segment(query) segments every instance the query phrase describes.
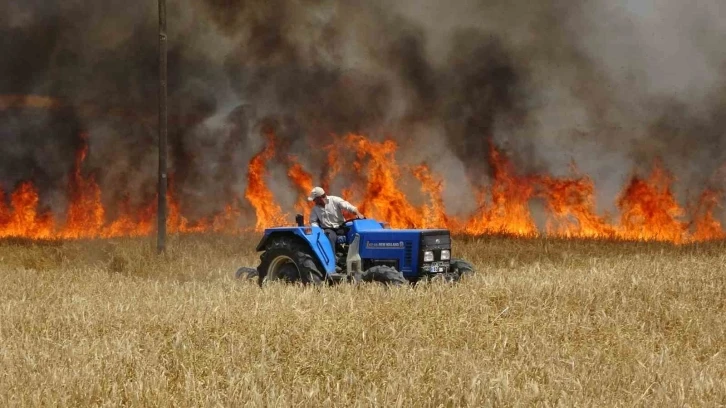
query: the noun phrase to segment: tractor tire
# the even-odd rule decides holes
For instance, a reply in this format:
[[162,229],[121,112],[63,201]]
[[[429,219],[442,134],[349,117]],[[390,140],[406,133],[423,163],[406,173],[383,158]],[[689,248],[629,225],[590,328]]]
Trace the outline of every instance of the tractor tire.
[[364,282],[376,282],[383,283],[387,285],[391,285],[398,286],[407,284],[408,282],[401,272],[391,267],[379,265],[381,266],[373,266],[362,273],[360,280]]
[[325,275],[314,259],[311,250],[304,245],[289,237],[280,237],[270,242],[267,246],[266,250],[260,256],[261,263],[257,268],[259,286],[263,286],[264,282],[275,280],[283,280],[287,282],[300,282],[304,285],[311,285],[316,286],[322,284],[325,279]]
[[257,269],[255,268],[245,267],[241,267],[236,271],[235,276],[238,279],[244,279],[246,280],[253,279],[257,278],[259,274]]
[[450,262],[452,272],[454,272],[456,276],[456,280],[460,280],[468,278],[472,276],[475,272],[474,266],[470,263],[466,261],[459,259],[452,259]]

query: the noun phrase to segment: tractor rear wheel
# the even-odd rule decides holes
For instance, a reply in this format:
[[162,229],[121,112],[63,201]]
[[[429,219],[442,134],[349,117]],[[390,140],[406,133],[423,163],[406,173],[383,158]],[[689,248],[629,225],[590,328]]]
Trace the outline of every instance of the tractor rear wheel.
[[378,266],[373,266],[362,273],[361,280],[365,282],[377,282],[398,286],[408,283],[403,274],[392,267],[380,265]]
[[291,282],[300,282],[306,285],[320,285],[324,280],[325,275],[320,269],[314,259],[311,250],[304,245],[289,237],[281,237],[271,241],[267,246],[266,250],[260,256],[261,264],[257,267],[258,277],[258,283],[261,287],[265,282],[280,280]]

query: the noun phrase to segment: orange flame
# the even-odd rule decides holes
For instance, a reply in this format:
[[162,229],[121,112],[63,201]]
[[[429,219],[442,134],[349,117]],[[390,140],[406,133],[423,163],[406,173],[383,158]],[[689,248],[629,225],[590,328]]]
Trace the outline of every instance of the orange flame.
[[394,156],[397,146],[391,139],[378,143],[359,135],[349,134],[342,142],[341,146],[349,147],[354,151],[356,158],[353,164],[353,169],[367,181],[363,194],[363,198],[358,206],[359,210],[368,216],[387,221],[394,228],[412,228],[417,226],[421,218],[419,209],[409,203],[405,195],[397,186],[397,182],[400,177],[400,171]]
[[716,239],[722,239],[726,238],[726,234],[720,222],[714,217],[714,210],[720,206],[720,200],[722,193],[718,191],[707,189],[701,195],[697,204],[693,223],[695,227],[692,238],[695,241],[704,241]]
[[137,219],[134,218],[128,195],[120,202],[120,213],[118,217],[104,229],[102,237],[107,238],[122,236],[142,236],[150,234],[153,231],[152,220],[154,210],[139,211]]
[[[81,135],[82,145],[77,154],[74,166],[69,182],[69,204],[67,209],[65,223],[59,228],[55,228],[56,224],[51,214],[38,212],[39,196],[32,183],[28,182],[21,183],[11,196],[11,207],[7,206],[4,194],[0,189],[0,237],[23,237],[37,239],[57,239],[108,238],[126,236],[147,236],[155,230],[155,222],[157,207],[156,196],[150,203],[135,210],[131,208],[129,197],[125,197],[119,204],[119,215],[108,224],[105,219],[106,212],[101,201],[101,190],[92,176],[83,177],[81,167],[87,156],[88,150],[86,135]],[[238,233],[239,229],[235,227],[239,221],[240,213],[236,203],[226,205],[224,211],[212,218],[191,222],[181,214],[180,205],[174,194],[174,184],[170,181],[167,193],[168,210],[167,227],[169,233],[188,233],[210,231]]]
[[300,213],[304,214],[309,211],[310,206],[307,197],[313,187],[313,176],[305,170],[293,155],[288,158],[289,164],[289,168],[287,174],[289,179],[299,192],[299,197],[295,206],[295,210]]
[[474,216],[467,224],[465,231],[470,234],[495,233],[500,233],[524,236],[535,236],[537,230],[528,207],[528,201],[533,197],[534,187],[532,182],[529,178],[517,175],[510,161],[505,157],[490,142],[490,161],[493,171],[492,185],[490,189],[491,203],[487,205],[485,192],[478,192],[480,208]]
[[[11,213],[6,203],[5,192],[0,188],[0,226],[4,226],[9,224],[9,221],[11,217]],[[0,234],[2,233],[0,230]]]
[[421,228],[437,228],[446,227],[459,229],[455,226],[456,220],[446,215],[443,197],[443,189],[444,187],[443,180],[434,176],[426,164],[421,164],[413,168],[414,174],[421,184],[421,191],[429,195],[432,204],[423,207],[421,223]]
[[630,239],[670,241],[678,244],[684,240],[684,234],[687,230],[687,224],[679,219],[686,213],[678,204],[670,189],[673,180],[671,175],[661,167],[660,163],[656,163],[648,179],[642,179],[634,176],[618,200],[618,206],[621,211],[621,236]]
[[248,168],[247,187],[245,192],[245,196],[254,208],[256,213],[256,230],[260,231],[268,226],[282,224],[285,222],[285,218],[279,205],[275,202],[273,194],[268,188],[265,180],[266,172],[266,164],[275,154],[275,140],[274,135],[269,131],[266,135],[267,143],[263,150],[254,156],[250,162]]
[[342,166],[340,156],[335,144],[333,144],[325,147],[328,153],[327,156],[327,166],[324,170],[321,183],[322,188],[327,191],[330,189],[330,185],[332,181],[341,170]]
[[589,177],[580,177],[569,179],[558,179],[544,175],[538,180],[542,186],[542,191],[539,195],[544,198],[547,206],[548,217],[546,229],[547,234],[571,238],[575,237],[598,238],[615,238],[616,230],[601,217],[595,214],[594,193],[594,184]]
[[69,185],[69,189],[71,196],[71,202],[67,212],[66,226],[62,232],[61,237],[66,239],[71,238],[82,238],[100,236],[104,221],[104,210],[101,200],[101,190],[92,177],[85,179],[81,174],[81,167],[88,154],[87,135],[82,134],[81,138],[83,142],[82,146],[77,153],[74,169]]
[[52,215],[45,213],[39,215],[38,210],[39,196],[34,186],[29,182],[22,182],[12,194],[10,199],[12,210],[4,217],[7,221],[0,230],[0,237],[25,237],[37,239],[46,239],[51,237],[54,225]]
[[[720,210],[721,192],[704,190],[690,216],[677,202],[671,190],[674,178],[657,162],[648,178],[632,177],[615,202],[620,213],[616,223],[596,213],[594,204],[595,188],[589,177],[576,174],[570,177],[519,174],[510,160],[490,142],[488,159],[492,169],[490,185],[472,190],[479,207],[469,216],[452,216],[446,210],[443,199],[446,183],[425,164],[400,165],[396,159],[397,144],[391,139],[378,142],[357,134],[348,134],[327,147],[328,166],[321,176],[321,184],[326,190],[337,175],[351,181],[340,195],[357,205],[365,215],[387,222],[394,228],[449,228],[453,233],[474,234],[504,233],[520,236],[540,235],[529,206],[532,200],[542,200],[547,217],[544,234],[552,236],[638,240],[653,240],[682,243],[726,238],[726,234],[715,213]],[[57,223],[52,214],[39,209],[39,195],[34,185],[28,181],[20,183],[9,197],[0,189],[0,237],[16,236],[38,239],[66,239],[149,235],[155,230],[156,200],[132,209],[128,195],[119,203],[115,219],[106,221],[107,213],[101,201],[102,191],[92,175],[84,176],[82,168],[88,154],[87,135],[81,135],[83,143],[79,150],[68,183],[69,201],[64,224]],[[265,134],[266,144],[249,162],[244,204],[234,197],[217,215],[192,221],[184,216],[171,179],[167,191],[169,210],[167,224],[169,233],[186,233],[210,231],[234,234],[241,232],[242,205],[249,204],[255,211],[254,229],[258,231],[268,227],[293,223],[275,199],[266,181],[268,164],[278,153],[274,134],[268,130]],[[314,184],[314,178],[293,155],[281,161],[287,168],[288,181],[298,196],[293,208],[306,214],[311,206],[305,198]],[[410,181],[418,180],[418,188],[402,188]],[[41,104],[45,101],[25,101]]]

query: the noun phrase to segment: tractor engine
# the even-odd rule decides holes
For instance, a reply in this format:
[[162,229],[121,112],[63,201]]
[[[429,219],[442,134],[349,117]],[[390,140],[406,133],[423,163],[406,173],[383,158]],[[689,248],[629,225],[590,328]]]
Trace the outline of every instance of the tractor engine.
[[360,234],[360,247],[359,251],[364,270],[381,265],[389,266],[399,271],[408,279],[415,279],[423,275],[446,273],[450,272],[451,248],[451,240],[450,233],[447,229],[401,230],[366,228],[365,222],[361,222],[348,233],[348,242],[351,242],[355,233]]

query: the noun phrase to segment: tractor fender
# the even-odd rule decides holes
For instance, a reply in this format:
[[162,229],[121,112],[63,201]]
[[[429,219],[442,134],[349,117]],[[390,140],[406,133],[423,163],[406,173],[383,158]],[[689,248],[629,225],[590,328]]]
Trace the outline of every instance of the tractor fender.
[[283,236],[292,237],[298,237],[293,231],[266,231],[256,247],[256,251],[258,252],[266,250],[267,243],[272,240]]
[[268,240],[272,234],[265,233],[263,236],[260,240],[256,247],[256,251],[259,252],[264,250],[268,241]]
[[293,237],[298,236],[294,228],[271,228],[264,231],[263,237],[262,237],[256,247],[256,251],[258,252],[266,250],[267,243],[272,239],[276,239],[281,236],[288,236]]
[[323,230],[317,227],[313,227],[311,232],[306,234],[304,228],[293,227],[289,228],[279,228],[267,230],[256,247],[257,252],[266,250],[267,243],[280,237],[291,237],[306,245],[310,250],[310,254],[319,264],[327,274],[335,273],[336,265],[336,259],[327,237],[323,232]]

